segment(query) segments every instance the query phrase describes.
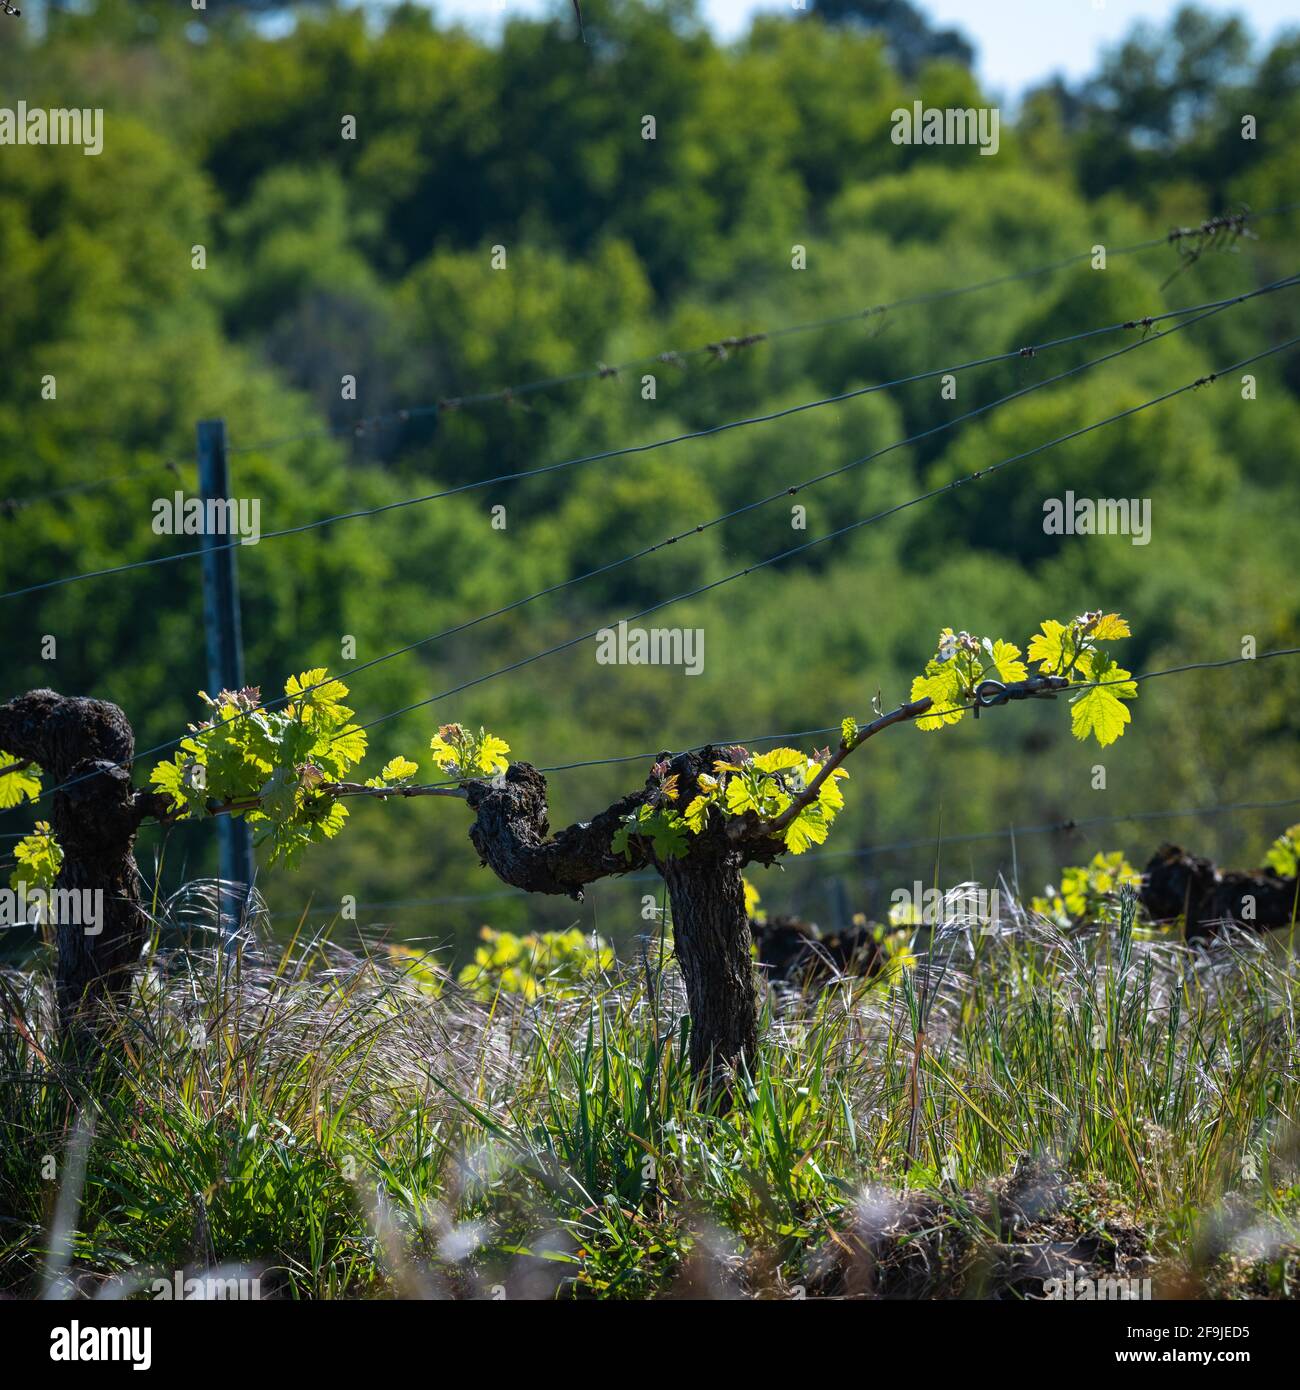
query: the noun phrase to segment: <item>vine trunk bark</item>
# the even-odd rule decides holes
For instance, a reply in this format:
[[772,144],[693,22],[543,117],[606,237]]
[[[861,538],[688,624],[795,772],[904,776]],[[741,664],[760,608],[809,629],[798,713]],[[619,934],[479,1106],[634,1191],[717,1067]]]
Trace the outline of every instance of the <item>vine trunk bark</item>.
[[38,764],[49,782],[59,787],[52,797],[51,824],[65,855],[51,904],[58,949],[56,988],[60,1032],[71,1037],[127,991],[148,927],[133,850],[141,816],[128,773],[135,748],[131,723],[117,706],[102,701],[64,696],[38,689],[0,706],[0,749]]
[[674,947],[687,989],[691,1022],[690,1040],[691,1066],[697,1075],[724,1072],[752,1063],[757,1048],[757,1004],[750,948],[752,937],[745,909],[741,854],[722,842],[696,845],[686,858],[667,860],[662,867],[672,908]]
[[710,747],[672,758],[662,753],[646,786],[588,820],[550,834],[544,777],[528,762],[513,763],[500,780],[466,783],[468,804],[477,816],[469,834],[481,858],[502,880],[528,891],[581,897],[585,884],[654,866],[664,876],[671,901],[675,950],[687,990],[691,1023],[690,1062],[697,1075],[714,1074],[714,1084],[725,1090],[728,1073],[743,1063],[751,1065],[757,1049],[757,1002],[751,953],[751,933],[745,908],[742,870],[747,861],[770,863],[785,847],[775,840],[733,837],[719,824],[692,838],[688,855],[656,860],[649,839],[633,835],[625,852],[614,853],[611,840],[630,814],[658,795],[666,770],[679,782],[679,802],[686,805],[698,789],[698,776],[726,751]]

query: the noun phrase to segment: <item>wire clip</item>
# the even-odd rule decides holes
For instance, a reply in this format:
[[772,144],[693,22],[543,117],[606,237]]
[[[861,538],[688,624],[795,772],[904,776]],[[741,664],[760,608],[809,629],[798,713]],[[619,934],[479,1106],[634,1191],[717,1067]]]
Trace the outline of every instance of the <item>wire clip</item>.
[[1006,683],[992,679],[981,681],[973,690],[974,714],[978,719],[981,708],[1004,705],[1014,700],[1041,698],[1055,698],[1056,693],[1068,687],[1070,683],[1067,677],[1056,675],[1038,675],[1019,681]]

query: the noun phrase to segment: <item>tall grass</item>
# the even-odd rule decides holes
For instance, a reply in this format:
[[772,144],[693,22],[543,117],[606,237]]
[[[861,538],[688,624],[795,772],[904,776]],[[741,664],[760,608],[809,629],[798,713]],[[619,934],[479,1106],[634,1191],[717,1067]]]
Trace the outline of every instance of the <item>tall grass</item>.
[[[754,1074],[738,1078],[729,1108],[707,1098],[684,1065],[685,1002],[674,970],[614,969],[585,991],[477,1000],[422,960],[298,939],[276,950],[249,937],[225,952],[197,932],[184,947],[151,946],[128,1009],[109,1023],[91,1064],[70,1063],[54,1045],[49,964],[0,976],[0,1286],[19,1294],[128,1294],[176,1271],[235,1266],[258,1272],[263,1292],[298,1296],[771,1296],[823,1292],[1033,1293],[987,1272],[1013,1246],[1086,1250],[1088,1258],[1137,1261],[1166,1293],[1290,1294],[1300,1230],[1296,967],[1287,943],[1233,934],[1200,951],[1136,924],[1132,912],[1068,933],[1003,902],[1003,921],[990,935],[955,921],[888,978],[839,980],[810,997],[768,995]],[[922,1283],[890,1284],[889,1261],[923,1251]],[[1021,1177],[1035,1171],[1051,1200],[1026,1204]]]

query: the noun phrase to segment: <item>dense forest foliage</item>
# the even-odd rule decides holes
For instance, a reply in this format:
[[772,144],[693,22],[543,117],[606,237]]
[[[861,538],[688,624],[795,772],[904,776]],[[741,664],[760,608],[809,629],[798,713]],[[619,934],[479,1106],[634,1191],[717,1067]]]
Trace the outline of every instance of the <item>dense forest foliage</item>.
[[[893,143],[895,108],[987,106],[962,43],[879,22],[871,5],[760,19],[736,45],[720,46],[687,0],[584,0],[585,46],[566,0],[546,22],[512,20],[492,42],[407,5],[369,12],[320,4],[270,24],[245,6],[105,0],[0,31],[0,105],[103,107],[104,149],[4,146],[0,163],[0,589],[137,560],[190,544],[152,531],[153,499],[192,488],[195,421],[227,420],[236,492],[260,499],[263,531],[692,430],[1252,288],[1300,270],[1298,195],[1300,32],[1262,48],[1243,24],[1185,8],[1165,31],[1137,30],[1086,84],[1051,83],[1002,113],[1000,150]],[[902,700],[942,627],[1031,632],[1043,615],[1122,608],[1134,626],[1126,664],[1136,672],[1300,643],[1300,356],[1259,363],[1253,401],[1235,376],[678,605],[647,621],[705,631],[704,672],[597,664],[590,641],[371,730],[375,753],[421,756],[439,722],[483,723],[540,766],[644,753],[648,760],[554,774],[552,824],[586,816],[640,782],[658,750],[816,728]],[[339,670],[448,628],[937,424],[1131,340],[1119,335],[960,375],[955,401],[933,379],[661,450],[598,461],[239,549],[247,678],[273,693],[291,671]],[[1103,753],[1072,741],[1057,710],[1017,707],[934,737],[902,729],[860,758],[835,846],[756,879],[767,905],[826,917],[834,878],[849,906],[881,912],[892,886],[935,876],[934,838],[1093,817],[1299,796],[1300,664],[1283,661],[1150,683],[1123,743]],[[806,491],[806,533],[782,501],[358,675],[348,683],[363,724],[1237,361],[1291,334],[1294,292],[1252,302]],[[183,732],[206,682],[199,567],[183,560],[0,602],[4,698],[41,684],[118,701],[146,748]],[[477,866],[460,806],[435,801],[355,807],[352,833],[261,884],[286,927],[309,905],[320,924],[347,893],[364,903],[493,896],[360,913],[410,936],[465,942],[479,925],[586,925],[618,940],[639,929],[639,884],[606,884],[582,907],[507,892]],[[1027,891],[1103,847],[1139,860],[1166,835],[1228,862],[1255,863],[1294,811],[1264,811],[944,847],[941,882],[1018,870]],[[656,398],[645,400],[640,369],[459,410],[415,410],[444,400],[805,322],[1078,257],[1100,244],[1110,256],[984,290],[654,367]],[[1152,540],[1044,534],[1044,500],[1078,495],[1151,499]],[[1120,255],[1121,248],[1241,207],[1265,215],[1191,262],[1172,244]],[[166,888],[216,865],[210,827],[173,831],[160,867]],[[140,860],[153,873],[164,837],[148,830]],[[0,817],[6,835],[31,824],[26,812]]]

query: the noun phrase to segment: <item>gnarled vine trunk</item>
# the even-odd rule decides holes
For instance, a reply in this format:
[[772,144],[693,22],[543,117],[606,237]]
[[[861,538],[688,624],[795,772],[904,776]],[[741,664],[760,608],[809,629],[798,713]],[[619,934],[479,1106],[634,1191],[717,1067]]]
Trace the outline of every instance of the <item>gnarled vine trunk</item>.
[[[66,1034],[126,992],[148,928],[132,846],[142,817],[128,773],[134,750],[134,735],[129,721],[117,706],[98,700],[64,697],[50,690],[36,690],[0,706],[0,749],[41,766],[48,785],[70,784],[53,794],[50,820],[65,857],[55,887],[54,914],[58,953],[56,988],[60,1029]],[[71,893],[92,895],[73,900]]]
[[741,855],[722,838],[695,846],[686,858],[668,860],[662,867],[672,909],[674,948],[686,986],[691,1020],[690,1062],[697,1076],[752,1063],[757,1048],[757,1005],[751,950],[752,937],[744,902]]
[[[550,835],[544,776],[528,763],[512,764],[499,781],[467,783],[468,804],[477,815],[469,834],[482,860],[504,881],[525,890],[581,898],[586,883],[652,866],[664,876],[671,901],[675,951],[686,986],[691,1020],[690,1057],[693,1070],[725,1085],[725,1072],[754,1059],[757,1042],[757,1002],[751,955],[751,935],[744,903],[742,868],[749,861],[770,862],[785,847],[762,835],[746,836],[717,823],[692,836],[685,856],[658,861],[648,840],[633,835],[626,855],[613,852],[611,841],[626,817],[654,795],[654,780],[593,818]],[[679,780],[679,804],[685,805],[696,792],[699,772],[711,769],[721,750],[708,748],[672,759],[671,770]]]

